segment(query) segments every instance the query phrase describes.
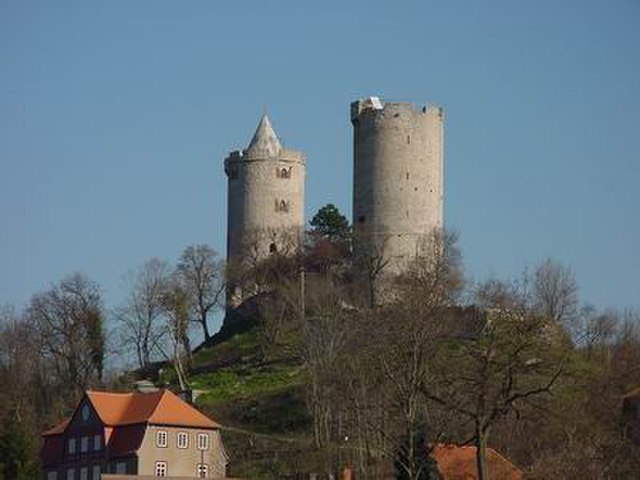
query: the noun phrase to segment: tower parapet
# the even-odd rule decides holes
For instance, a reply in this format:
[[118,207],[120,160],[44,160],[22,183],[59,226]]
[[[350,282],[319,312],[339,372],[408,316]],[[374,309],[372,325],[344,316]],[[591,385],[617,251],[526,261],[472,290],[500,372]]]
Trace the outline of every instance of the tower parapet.
[[425,253],[424,249],[434,231],[441,230],[443,223],[443,109],[433,106],[416,107],[408,103],[387,103],[376,97],[369,97],[351,103],[351,120],[354,130],[353,224],[356,235],[360,240],[360,249],[385,258],[387,272],[398,273],[405,269],[412,258]]

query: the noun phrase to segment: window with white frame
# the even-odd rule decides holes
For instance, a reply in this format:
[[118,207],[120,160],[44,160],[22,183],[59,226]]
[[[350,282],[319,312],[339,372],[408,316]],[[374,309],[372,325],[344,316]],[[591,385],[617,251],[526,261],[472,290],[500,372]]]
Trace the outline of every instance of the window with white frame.
[[76,439],[74,438],[69,438],[68,441],[67,446],[67,450],[69,454],[75,454],[76,452]]
[[88,467],[81,467],[80,470],[80,480],[89,480],[88,477]]
[[80,440],[80,449],[81,453],[85,453],[88,452],[89,446],[89,437],[85,436],[82,436]]
[[75,480],[75,469],[73,468],[68,468],[66,472],[66,480]]
[[206,464],[198,464],[197,467],[197,477],[200,478],[207,478],[208,476],[208,465]]
[[92,480],[100,480],[101,473],[101,469],[100,465],[94,465],[92,468]]
[[102,446],[102,435],[94,435],[93,440],[93,449],[94,451],[98,451],[101,450]]
[[168,441],[167,442],[168,436],[167,431],[161,430],[160,430],[156,432],[156,443],[157,447],[161,447],[163,448],[167,447]]
[[201,433],[199,434],[198,435],[198,439],[197,444],[198,450],[208,450],[209,448],[209,434],[205,433]]
[[159,477],[163,477],[167,475],[167,463],[163,461],[159,461],[155,462],[155,476]]
[[183,449],[189,448],[188,447],[189,441],[189,437],[188,433],[184,432],[178,432],[177,435],[177,447]]

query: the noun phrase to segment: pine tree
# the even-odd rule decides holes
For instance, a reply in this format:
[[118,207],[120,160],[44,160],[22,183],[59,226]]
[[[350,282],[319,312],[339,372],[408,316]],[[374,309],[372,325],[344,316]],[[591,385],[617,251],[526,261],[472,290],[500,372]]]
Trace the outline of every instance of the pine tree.
[[23,424],[20,420],[18,415],[11,415],[5,420],[0,437],[0,480],[28,480],[38,478],[37,467],[37,463],[35,459],[35,452],[30,434]]

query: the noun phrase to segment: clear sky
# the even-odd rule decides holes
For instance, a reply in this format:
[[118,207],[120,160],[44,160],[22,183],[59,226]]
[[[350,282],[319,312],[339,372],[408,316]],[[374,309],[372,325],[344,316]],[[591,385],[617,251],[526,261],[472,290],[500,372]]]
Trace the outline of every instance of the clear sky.
[[307,216],[331,201],[350,216],[352,168],[350,101],[374,94],[389,100],[441,105],[446,111],[446,225],[460,232],[466,267],[475,279],[513,276],[549,255],[574,267],[583,299],[600,307],[640,307],[640,3],[636,0],[516,1],[160,1],[61,1],[1,0],[0,13],[0,302],[23,306],[33,294],[75,271],[82,271],[102,285],[108,308],[124,299],[123,276],[152,255],[174,261],[188,244],[207,243],[225,253],[226,191],[222,162],[228,151],[246,146],[265,108],[284,144],[308,154]]

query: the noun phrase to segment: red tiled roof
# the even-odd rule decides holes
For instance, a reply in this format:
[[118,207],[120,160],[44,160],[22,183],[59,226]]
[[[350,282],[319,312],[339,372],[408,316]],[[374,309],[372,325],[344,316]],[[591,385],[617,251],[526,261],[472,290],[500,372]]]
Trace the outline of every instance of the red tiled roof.
[[[438,469],[443,480],[473,480],[478,478],[476,462],[476,446],[462,446],[438,444],[433,451],[433,456],[438,465]],[[507,459],[491,448],[487,448],[487,467],[490,478],[494,480],[522,480],[524,477],[522,472]]]
[[64,419],[50,429],[46,431],[42,434],[44,436],[62,434],[71,420],[70,416],[69,418]]
[[[192,427],[199,428],[219,428],[218,424],[168,390],[160,390],[155,392],[145,393],[116,393],[92,391],[87,391],[86,395],[105,427],[116,427],[141,423]],[[59,435],[63,433],[70,422],[71,418],[66,418],[52,428],[44,432],[43,436]]]
[[168,390],[161,390],[150,393],[114,393],[91,391],[85,393],[105,426],[118,426],[145,423],[203,428],[217,428],[219,425]]

